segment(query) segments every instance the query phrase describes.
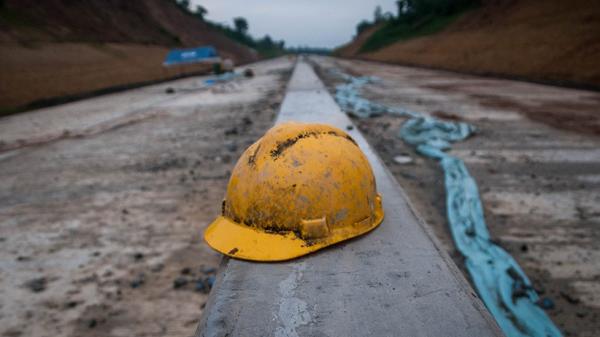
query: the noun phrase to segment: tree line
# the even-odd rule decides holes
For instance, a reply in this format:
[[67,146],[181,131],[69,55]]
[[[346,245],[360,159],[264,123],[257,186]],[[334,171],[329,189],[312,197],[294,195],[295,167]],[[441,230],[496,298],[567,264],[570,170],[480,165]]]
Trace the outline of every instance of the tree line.
[[396,3],[396,13],[387,12],[383,12],[381,6],[377,6],[374,12],[372,21],[366,20],[361,21],[356,27],[357,35],[369,28],[382,23],[401,25],[420,25],[424,24],[428,21],[438,17],[449,17],[480,4],[480,0],[398,0]]
[[186,12],[196,17],[204,22],[209,26],[219,31],[229,38],[256,50],[264,57],[271,57],[280,55],[285,52],[285,42],[282,40],[274,40],[271,36],[267,35],[261,38],[255,38],[249,34],[249,23],[244,17],[237,17],[233,19],[233,27],[223,23],[212,22],[206,19],[208,11],[205,7],[198,5],[191,9],[189,0],[174,0],[179,7]]

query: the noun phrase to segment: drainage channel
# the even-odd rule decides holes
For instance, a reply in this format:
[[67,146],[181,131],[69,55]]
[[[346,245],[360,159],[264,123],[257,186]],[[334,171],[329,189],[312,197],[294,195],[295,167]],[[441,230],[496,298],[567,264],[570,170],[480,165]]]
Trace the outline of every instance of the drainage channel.
[[386,213],[383,223],[371,233],[295,260],[278,263],[255,263],[227,258],[223,259],[217,278],[195,336],[498,336],[502,335],[496,324],[472,289],[420,218],[415,214],[404,192],[360,133],[331,97],[309,64],[300,60],[296,65],[277,119],[276,123],[291,121],[325,123],[344,129],[353,137],[368,158],[373,169]]

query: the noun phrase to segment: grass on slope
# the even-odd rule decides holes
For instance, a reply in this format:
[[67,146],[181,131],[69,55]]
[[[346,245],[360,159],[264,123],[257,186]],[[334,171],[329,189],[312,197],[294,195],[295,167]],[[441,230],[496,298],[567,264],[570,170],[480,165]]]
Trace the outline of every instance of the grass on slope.
[[360,53],[370,52],[374,51],[398,41],[411,39],[412,38],[434,34],[442,30],[447,26],[473,7],[471,7],[451,15],[443,16],[430,15],[416,23],[400,22],[393,20],[388,22],[370,36],[360,49]]

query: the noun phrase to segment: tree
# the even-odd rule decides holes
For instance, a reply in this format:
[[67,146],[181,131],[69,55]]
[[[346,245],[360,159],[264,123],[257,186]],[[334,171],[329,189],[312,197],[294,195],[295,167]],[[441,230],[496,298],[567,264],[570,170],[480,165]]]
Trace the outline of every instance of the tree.
[[411,14],[412,11],[413,13],[414,8],[414,4],[412,0],[398,0],[400,1],[396,1],[396,2],[398,9],[398,19],[400,19]]
[[365,20],[362,20],[356,27],[357,35],[361,33],[373,25],[369,22]]
[[201,6],[202,5],[197,5],[196,8],[195,15],[202,20],[204,20],[205,15],[209,13],[208,12],[205,7]]
[[274,44],[272,39],[269,35],[265,35],[265,36],[263,39],[259,40],[259,44],[264,48],[266,49],[270,49],[273,48]]
[[236,31],[241,34],[244,35],[247,33],[249,27],[248,23],[246,19],[242,17],[237,17],[233,19],[235,28]]
[[383,19],[383,12],[381,6],[377,5],[374,12],[374,22],[377,23],[381,22]]
[[178,3],[183,9],[188,10],[189,10],[190,2],[189,0],[179,0]]

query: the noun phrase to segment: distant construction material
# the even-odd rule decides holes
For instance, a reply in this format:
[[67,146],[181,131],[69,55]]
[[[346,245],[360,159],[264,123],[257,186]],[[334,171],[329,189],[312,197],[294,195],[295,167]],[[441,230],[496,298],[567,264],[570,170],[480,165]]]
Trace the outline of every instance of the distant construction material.
[[214,62],[221,61],[215,49],[211,46],[205,46],[201,47],[188,49],[174,49],[169,51],[163,64],[165,66],[171,66],[175,65],[196,63],[207,62]]
[[398,136],[407,143],[415,147],[420,154],[439,161],[444,172],[446,192],[447,216],[450,228],[456,247],[465,258],[466,267],[483,301],[505,334],[510,337],[532,336],[539,337],[554,337],[561,336],[560,332],[538,304],[539,298],[530,281],[512,256],[492,241],[485,222],[482,205],[475,180],[471,177],[463,161],[444,152],[450,148],[452,143],[466,139],[474,132],[475,128],[467,123],[442,121],[413,111],[385,106],[362,97],[359,91],[362,86],[378,80],[371,77],[354,77],[337,72],[348,82],[337,87],[336,100],[343,109],[361,118],[365,118],[386,113],[404,116],[409,118],[403,125]]

